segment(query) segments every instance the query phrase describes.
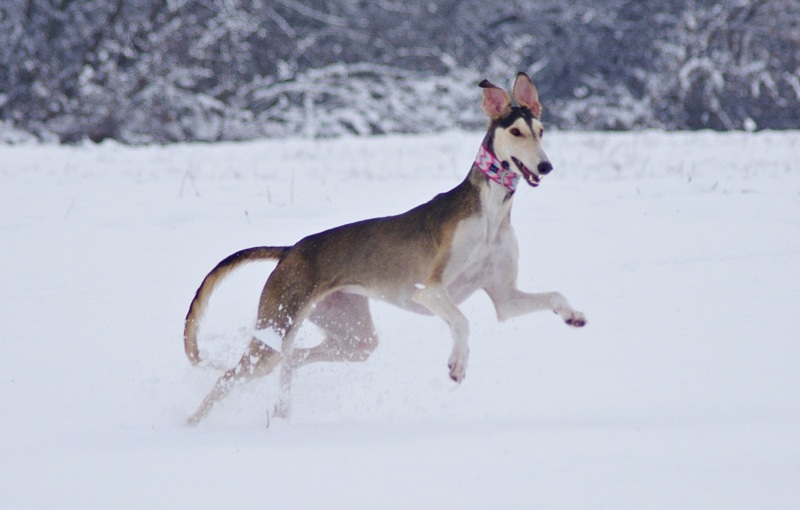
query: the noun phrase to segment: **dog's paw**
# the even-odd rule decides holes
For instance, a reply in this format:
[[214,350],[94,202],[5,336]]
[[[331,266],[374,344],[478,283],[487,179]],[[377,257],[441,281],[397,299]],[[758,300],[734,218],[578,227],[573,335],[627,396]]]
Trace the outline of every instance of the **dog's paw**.
[[461,383],[465,376],[465,370],[457,364],[449,364],[450,377],[453,381],[457,383]]
[[461,383],[465,376],[468,356],[468,352],[458,353],[454,352],[449,361],[448,365],[450,378],[457,383]]
[[281,399],[274,405],[272,416],[276,418],[279,418],[287,420],[291,418],[291,407],[290,402],[285,399]]
[[566,313],[562,315],[565,323],[570,326],[578,328],[585,326],[588,323],[583,313],[573,310],[573,311]]
[[192,415],[186,420],[186,425],[189,427],[193,428],[197,427],[203,418],[203,416],[198,412],[197,412]]

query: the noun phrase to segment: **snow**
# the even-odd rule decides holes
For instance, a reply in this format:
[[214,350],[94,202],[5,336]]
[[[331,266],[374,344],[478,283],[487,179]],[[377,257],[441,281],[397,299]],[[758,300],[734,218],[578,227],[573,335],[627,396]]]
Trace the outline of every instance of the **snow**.
[[[451,383],[446,366],[452,340],[443,322],[375,303],[372,308],[382,344],[366,363],[310,365],[295,376],[292,420],[268,419],[278,387],[276,375],[239,388],[196,429],[184,424],[220,373],[240,356],[270,264],[252,265],[232,275],[212,298],[201,334],[201,351],[211,359],[206,367],[191,368],[182,351],[182,321],[199,281],[222,257],[247,246],[290,244],[309,233],[361,218],[402,212],[459,183],[476,153],[482,134],[455,132],[436,135],[135,147],[109,143],[71,147],[29,144],[0,147],[0,409],[0,498],[3,508],[434,508],[485,509],[796,508],[800,497],[800,340],[796,325],[800,288],[800,141],[798,133],[547,133],[545,147],[556,169],[537,188],[519,187],[512,216],[520,243],[520,287],[530,291],[559,290],[588,317],[588,326],[574,331],[548,312],[497,323],[488,298],[478,294],[461,306],[471,323],[470,365],[463,385]],[[309,344],[320,339],[309,326],[301,333]]]

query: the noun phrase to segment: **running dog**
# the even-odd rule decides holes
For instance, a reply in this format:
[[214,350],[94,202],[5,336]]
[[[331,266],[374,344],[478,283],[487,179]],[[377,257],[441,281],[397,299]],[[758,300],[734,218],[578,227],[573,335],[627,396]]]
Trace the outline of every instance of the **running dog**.
[[[518,245],[509,217],[517,185],[522,179],[534,188],[554,169],[542,149],[543,128],[537,90],[527,74],[518,73],[512,89],[515,106],[509,93],[486,80],[480,83],[483,90],[482,108],[489,117],[488,131],[467,176],[458,186],[403,214],[360,221],[305,237],[292,247],[255,247],[236,252],[220,262],[204,279],[192,301],[185,321],[184,344],[187,356],[194,365],[200,362],[197,340],[199,323],[212,291],[225,276],[244,263],[270,259],[278,260],[261,293],[255,326],[246,351],[236,366],[222,375],[188,421],[195,426],[238,384],[270,374],[281,362],[281,391],[275,414],[288,417],[292,373],[298,366],[321,361],[365,361],[378,345],[367,298],[380,299],[412,312],[437,315],[448,324],[454,342],[448,364],[450,378],[460,384],[467,369],[469,323],[457,306],[480,288],[489,295],[500,321],[540,310],[553,310],[570,326],[581,327],[587,323],[583,314],[573,308],[559,292],[527,293],[517,289]],[[319,345],[311,348],[294,348],[294,341],[300,325],[307,319],[322,329],[326,337]]]

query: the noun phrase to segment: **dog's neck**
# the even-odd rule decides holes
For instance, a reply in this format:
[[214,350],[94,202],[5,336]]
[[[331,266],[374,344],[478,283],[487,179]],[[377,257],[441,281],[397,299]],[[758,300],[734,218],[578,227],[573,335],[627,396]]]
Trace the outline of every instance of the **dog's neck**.
[[476,157],[474,164],[486,178],[504,187],[509,194],[513,194],[515,191],[520,179],[520,175],[511,170],[508,162],[499,160],[492,150],[484,142],[481,146]]

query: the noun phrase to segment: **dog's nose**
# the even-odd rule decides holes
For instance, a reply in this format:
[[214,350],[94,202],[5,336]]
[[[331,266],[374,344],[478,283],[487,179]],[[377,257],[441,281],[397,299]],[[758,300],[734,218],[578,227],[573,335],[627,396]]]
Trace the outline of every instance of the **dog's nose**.
[[546,175],[551,172],[553,168],[552,164],[548,161],[544,161],[544,162],[539,163],[537,167],[537,170],[540,175]]

